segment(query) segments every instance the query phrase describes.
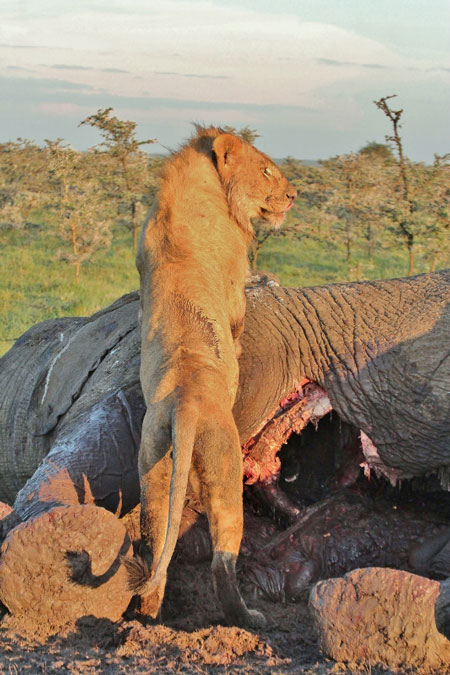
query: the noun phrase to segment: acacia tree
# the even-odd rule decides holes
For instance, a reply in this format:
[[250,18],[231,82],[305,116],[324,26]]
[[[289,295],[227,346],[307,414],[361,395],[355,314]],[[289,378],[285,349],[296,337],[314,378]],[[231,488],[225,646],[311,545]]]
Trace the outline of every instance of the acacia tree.
[[32,210],[38,208],[42,205],[47,187],[45,178],[46,172],[46,151],[39,147],[33,142],[19,137],[16,142],[0,144],[0,211],[2,220],[16,228],[23,227],[29,220]]
[[253,145],[256,139],[261,137],[259,133],[256,130],[252,129],[248,126],[243,127],[238,130],[234,127],[229,125],[226,125],[222,128],[225,133],[231,133],[236,135],[241,138],[245,141]]
[[144,199],[147,174],[148,157],[140,150],[141,146],[154,143],[157,139],[149,139],[142,141],[138,141],[135,134],[137,123],[129,120],[125,121],[111,115],[113,107],[100,109],[93,115],[89,116],[82,121],[80,125],[86,124],[99,130],[104,140],[96,147],[105,149],[113,161],[114,166],[110,177],[113,193],[119,203],[118,210],[123,210],[123,203],[130,219],[125,221],[131,230],[133,237],[133,247],[136,251],[138,237],[141,221],[140,205]]
[[97,181],[92,179],[87,168],[86,157],[72,149],[69,145],[64,146],[61,139],[54,141],[47,140],[49,181],[53,189],[47,206],[58,219],[58,234],[67,247],[59,256],[63,259],[74,265],[75,277],[78,284],[80,277],[80,266],[86,261],[100,248],[108,248],[111,242],[111,217],[104,199],[104,195]]
[[361,148],[358,152],[359,155],[363,155],[367,156],[376,161],[387,162],[395,161],[395,157],[392,150],[392,146],[389,144],[383,144],[376,141],[371,141]]

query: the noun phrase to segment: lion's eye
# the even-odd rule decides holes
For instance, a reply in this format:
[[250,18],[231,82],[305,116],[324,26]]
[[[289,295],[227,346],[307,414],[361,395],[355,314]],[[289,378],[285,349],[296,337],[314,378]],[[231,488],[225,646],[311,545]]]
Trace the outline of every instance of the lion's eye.
[[263,172],[265,176],[269,177],[272,176],[272,172],[270,168],[266,167]]

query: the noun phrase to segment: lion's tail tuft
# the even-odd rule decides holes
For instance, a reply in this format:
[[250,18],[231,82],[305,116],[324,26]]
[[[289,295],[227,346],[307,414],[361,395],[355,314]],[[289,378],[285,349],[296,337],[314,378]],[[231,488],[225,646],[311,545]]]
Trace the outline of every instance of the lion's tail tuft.
[[123,557],[122,561],[126,569],[128,577],[128,589],[137,594],[143,594],[148,581],[150,580],[151,571],[145,560],[141,556],[136,556],[132,558],[127,558]]

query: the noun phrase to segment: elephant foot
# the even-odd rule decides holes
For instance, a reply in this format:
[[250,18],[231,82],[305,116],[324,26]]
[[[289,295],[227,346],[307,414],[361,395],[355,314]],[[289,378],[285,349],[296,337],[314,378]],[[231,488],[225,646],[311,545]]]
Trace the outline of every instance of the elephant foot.
[[309,600],[309,608],[322,651],[335,660],[363,665],[367,673],[373,665],[386,664],[395,672],[449,672],[450,660],[450,643],[440,631],[436,623],[436,609],[440,621],[445,621],[446,587],[442,589],[442,601],[437,608],[441,588],[439,583],[402,571],[375,567],[353,570],[341,578],[334,578],[318,582],[312,589]]

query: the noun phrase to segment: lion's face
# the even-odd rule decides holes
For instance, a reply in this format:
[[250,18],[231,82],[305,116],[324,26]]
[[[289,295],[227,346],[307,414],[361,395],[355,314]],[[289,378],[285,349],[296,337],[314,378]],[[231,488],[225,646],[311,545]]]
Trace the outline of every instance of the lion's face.
[[213,149],[216,157],[218,172],[226,190],[231,212],[241,226],[248,227],[250,219],[260,218],[277,227],[281,225],[297,194],[296,190],[286,179],[271,159],[248,143],[231,134],[221,134],[214,140]]

